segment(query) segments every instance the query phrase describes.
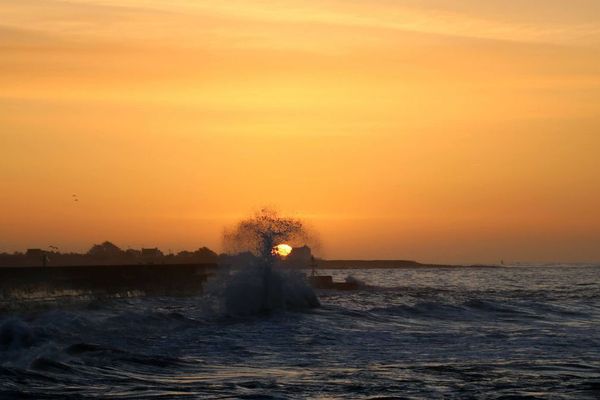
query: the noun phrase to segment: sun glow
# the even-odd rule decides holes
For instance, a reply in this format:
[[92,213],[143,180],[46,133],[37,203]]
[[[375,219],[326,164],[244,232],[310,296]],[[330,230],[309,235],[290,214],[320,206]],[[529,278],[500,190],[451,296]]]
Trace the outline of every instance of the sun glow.
[[273,247],[272,254],[284,257],[288,256],[292,251],[293,250],[291,246],[287,244],[280,244],[278,245]]
[[[533,261],[590,261],[600,260],[600,210],[596,199],[600,198],[600,112],[600,1],[438,0],[277,0],[92,0],[46,1],[0,0],[0,246],[0,254],[52,243],[64,250],[85,251],[100,237],[133,247],[194,248],[205,245],[219,252],[224,227],[265,201],[304,219],[325,239],[327,256],[336,259],[410,259],[441,264],[496,263],[500,257]],[[300,245],[303,239],[281,235],[252,250],[284,258],[272,245]]]

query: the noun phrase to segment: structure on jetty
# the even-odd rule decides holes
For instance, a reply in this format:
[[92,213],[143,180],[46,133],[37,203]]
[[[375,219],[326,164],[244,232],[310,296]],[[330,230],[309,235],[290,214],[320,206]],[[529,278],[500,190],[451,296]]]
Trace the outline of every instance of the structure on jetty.
[[316,271],[318,267],[315,257],[311,257],[311,261],[310,265],[311,269],[311,274],[308,280],[311,286],[316,289],[348,290],[356,290],[359,288],[357,282],[349,281],[341,282],[337,282],[333,281],[333,277],[330,275],[318,275]]

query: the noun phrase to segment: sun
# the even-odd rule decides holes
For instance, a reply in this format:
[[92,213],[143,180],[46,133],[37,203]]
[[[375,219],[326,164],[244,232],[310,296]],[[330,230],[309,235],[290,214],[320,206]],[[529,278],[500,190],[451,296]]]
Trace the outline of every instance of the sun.
[[282,257],[286,257],[287,256],[291,253],[293,249],[290,245],[286,244],[280,244],[278,245],[273,247],[272,252],[273,255],[277,255]]

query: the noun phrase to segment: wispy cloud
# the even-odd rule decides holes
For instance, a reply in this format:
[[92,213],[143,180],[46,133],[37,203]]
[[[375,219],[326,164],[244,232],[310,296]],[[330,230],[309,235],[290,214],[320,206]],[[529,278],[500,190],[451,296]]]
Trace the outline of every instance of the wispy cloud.
[[[548,14],[546,5],[536,1],[537,6],[523,6],[522,2],[508,1],[490,1],[492,6],[470,2],[470,8],[462,7],[455,2],[373,1],[337,1],[293,0],[279,1],[231,0],[226,2],[177,0],[173,1],[149,0],[142,3],[110,0],[80,0],[79,3],[89,5],[134,6],[149,9],[198,15],[234,18],[249,21],[253,20],[271,23],[324,24],[350,27],[397,30],[486,39],[555,43],[600,44],[600,23],[593,19],[581,17],[587,15],[584,9],[589,8],[592,15],[599,7],[592,2],[580,2],[577,6],[579,18],[560,18],[560,7],[554,14]],[[514,3],[515,7],[501,7],[503,3]],[[490,11],[495,6],[499,11],[496,15]]]
[[[245,0],[214,1],[160,0],[135,1],[129,0],[74,0],[70,1],[48,0],[6,0],[0,7],[0,16],[7,26],[33,28],[56,33],[97,36],[107,38],[121,38],[178,42],[182,45],[210,41],[210,35],[223,35],[243,40],[248,44],[276,44],[279,31],[290,46],[301,44],[301,35],[310,36],[310,30],[334,26],[344,29],[358,29],[363,37],[386,30],[468,38],[559,44],[600,45],[600,23],[583,17],[559,19],[544,14],[545,9],[539,4],[539,14],[547,17],[536,17],[535,7],[527,6],[504,9],[496,15],[490,11],[490,7],[471,2],[471,8],[455,6],[456,2],[374,1],[300,0],[269,1]],[[336,44],[351,46],[355,38],[351,37],[347,42]],[[585,5],[580,5],[581,15],[585,15]],[[500,9],[501,1],[490,1]],[[589,2],[592,12],[598,7]],[[289,24],[301,26],[294,30]],[[519,12],[522,7],[527,12]]]

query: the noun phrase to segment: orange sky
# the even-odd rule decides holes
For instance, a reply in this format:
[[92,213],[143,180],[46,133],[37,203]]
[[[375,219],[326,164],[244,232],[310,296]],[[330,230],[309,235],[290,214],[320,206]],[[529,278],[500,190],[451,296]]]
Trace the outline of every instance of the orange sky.
[[551,261],[599,261],[600,253],[600,3],[596,0],[461,0],[308,0],[304,1],[92,0],[3,0],[0,9],[0,252],[55,245],[64,250],[81,250],[108,238],[123,247],[154,246],[173,251],[205,245],[219,250],[223,228],[265,204],[305,219],[320,233],[323,256],[331,258],[405,258],[436,262]]

